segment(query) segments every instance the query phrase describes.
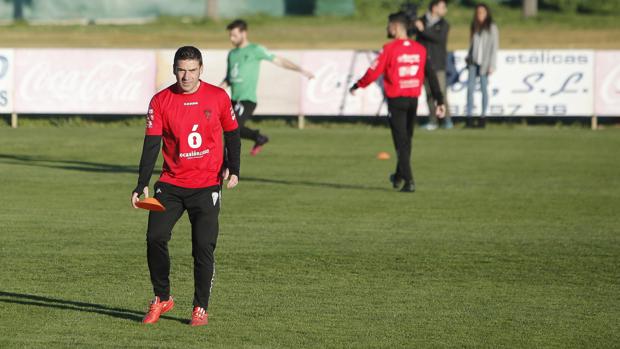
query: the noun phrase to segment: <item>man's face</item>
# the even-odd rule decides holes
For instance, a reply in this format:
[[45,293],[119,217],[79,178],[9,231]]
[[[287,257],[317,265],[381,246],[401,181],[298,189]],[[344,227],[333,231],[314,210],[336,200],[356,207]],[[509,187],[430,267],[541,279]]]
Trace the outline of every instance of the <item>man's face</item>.
[[444,1],[440,1],[433,9],[434,15],[441,17],[444,17],[447,13],[448,11],[446,3]]
[[238,47],[244,42],[247,36],[247,32],[246,31],[242,31],[238,28],[233,28],[233,29],[229,31],[229,38],[233,46]]
[[199,78],[202,72],[202,67],[198,60],[178,60],[174,67],[174,71],[178,85],[184,93],[191,93],[196,91],[198,87],[199,83]]

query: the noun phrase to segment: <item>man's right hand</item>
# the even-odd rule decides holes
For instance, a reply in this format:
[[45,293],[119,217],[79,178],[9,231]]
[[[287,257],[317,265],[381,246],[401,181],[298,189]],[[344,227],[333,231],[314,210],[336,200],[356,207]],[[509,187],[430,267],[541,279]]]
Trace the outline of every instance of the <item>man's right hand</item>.
[[[135,192],[132,194],[131,201],[132,207],[137,209],[136,203],[139,201],[139,194]],[[149,193],[148,192],[148,186],[146,186],[145,188],[144,186],[143,193],[145,198],[148,198]]]
[[315,76],[312,72],[305,70],[304,69],[301,73],[309,80],[311,80],[315,78]]
[[415,25],[418,31],[423,32],[425,28],[424,24],[421,20],[417,19],[419,20],[416,20]]

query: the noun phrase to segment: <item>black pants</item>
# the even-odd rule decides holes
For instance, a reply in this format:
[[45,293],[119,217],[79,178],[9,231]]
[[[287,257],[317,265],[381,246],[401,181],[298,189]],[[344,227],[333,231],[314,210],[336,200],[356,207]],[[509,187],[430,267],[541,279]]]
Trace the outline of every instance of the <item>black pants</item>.
[[246,121],[252,116],[257,104],[253,102],[245,100],[240,101],[232,101],[237,117],[240,130],[240,136],[244,139],[248,139],[252,140],[256,142],[260,134],[258,130],[254,130],[249,128],[245,126]]
[[214,275],[214,253],[219,229],[218,222],[221,192],[219,186],[197,189],[182,188],[167,183],[157,182],[154,187],[155,191],[155,196],[164,206],[167,210],[160,212],[150,211],[148,220],[147,241],[147,257],[151,280],[155,295],[166,300],[170,294],[170,283],[169,279],[170,267],[170,260],[168,250],[168,242],[171,238],[172,229],[185,210],[187,210],[192,228],[192,254],[194,261],[194,282],[195,290],[193,304],[207,309]]
[[395,174],[398,179],[402,179],[413,184],[414,182],[411,166],[412,141],[417,115],[417,111],[418,99],[408,97],[388,98],[389,121],[393,140],[397,155],[397,165]]

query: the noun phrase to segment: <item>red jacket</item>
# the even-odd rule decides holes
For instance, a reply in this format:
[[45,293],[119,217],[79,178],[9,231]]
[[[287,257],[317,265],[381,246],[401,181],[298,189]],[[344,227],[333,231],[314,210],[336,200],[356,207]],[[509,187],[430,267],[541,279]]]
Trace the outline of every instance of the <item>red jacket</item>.
[[427,65],[427,54],[426,50],[422,45],[411,39],[396,39],[384,45],[382,50],[365,74],[356,84],[360,87],[366,87],[382,75],[384,75],[384,82],[385,92],[388,98],[405,97],[419,97],[424,83],[425,71],[430,68]]

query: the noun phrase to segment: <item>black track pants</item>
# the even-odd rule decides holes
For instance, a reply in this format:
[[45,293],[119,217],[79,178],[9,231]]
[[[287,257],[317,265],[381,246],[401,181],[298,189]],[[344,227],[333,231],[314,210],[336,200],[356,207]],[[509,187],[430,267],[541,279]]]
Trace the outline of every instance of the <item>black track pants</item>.
[[147,236],[147,257],[151,280],[155,295],[165,299],[170,295],[170,283],[169,279],[170,267],[170,260],[168,250],[168,242],[171,238],[172,230],[175,224],[184,212],[187,211],[192,226],[192,255],[194,259],[194,280],[195,290],[193,304],[207,309],[214,275],[214,252],[218,235],[218,219],[220,208],[220,186],[196,189],[184,188],[161,182],[157,182],[154,187],[155,191],[155,196],[164,206],[167,210],[160,212],[151,211],[149,214]]
[[412,141],[417,114],[418,99],[408,97],[388,98],[389,121],[393,140],[397,155],[397,165],[395,173],[397,178],[410,182],[414,185],[414,181],[411,164]]

